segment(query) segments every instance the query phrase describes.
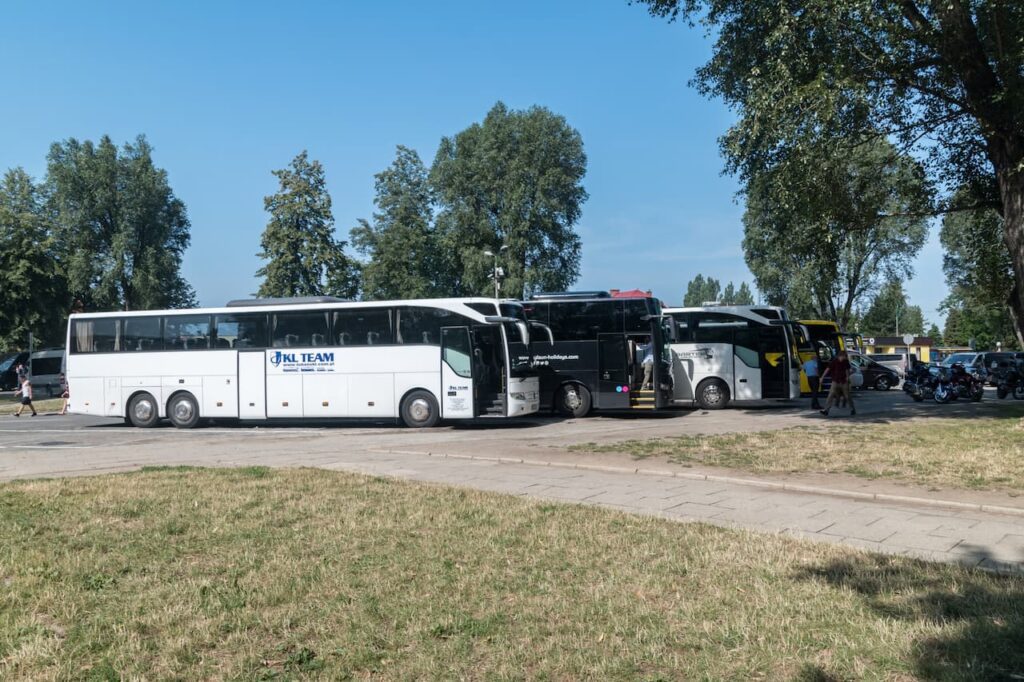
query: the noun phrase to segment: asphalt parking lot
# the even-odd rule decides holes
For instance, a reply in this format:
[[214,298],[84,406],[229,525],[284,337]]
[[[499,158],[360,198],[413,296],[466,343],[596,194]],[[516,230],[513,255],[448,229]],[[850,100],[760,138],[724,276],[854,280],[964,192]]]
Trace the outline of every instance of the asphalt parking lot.
[[603,443],[646,437],[770,430],[842,422],[851,424],[914,419],[926,416],[982,413],[995,408],[995,400],[944,405],[913,402],[899,390],[882,393],[868,391],[857,394],[858,414],[851,418],[845,409],[836,409],[828,419],[807,408],[808,401],[763,404],[746,408],[715,411],[676,409],[655,413],[594,416],[583,419],[562,419],[546,416],[452,424],[425,430],[406,429],[393,423],[356,423],[342,421],[316,424],[260,423],[212,423],[193,430],[179,430],[165,424],[149,430],[127,426],[120,420],[70,415],[42,414],[38,417],[0,417],[0,480],[45,476],[77,475],[134,469],[141,466],[185,464],[207,466],[226,466],[258,463],[276,466],[320,466],[338,454],[352,455],[394,452],[472,456],[477,455],[547,459],[575,444],[592,442]]

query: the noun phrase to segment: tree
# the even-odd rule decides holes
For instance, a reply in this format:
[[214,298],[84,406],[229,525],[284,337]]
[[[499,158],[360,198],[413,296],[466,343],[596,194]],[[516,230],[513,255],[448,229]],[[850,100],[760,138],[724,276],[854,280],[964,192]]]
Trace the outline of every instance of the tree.
[[755,305],[755,300],[750,288],[746,282],[742,282],[734,297],[731,301],[733,305]]
[[943,336],[938,327],[935,323],[931,323],[925,334],[925,336],[932,339],[934,347],[944,346]]
[[185,206],[174,194],[169,185],[166,172],[154,166],[151,147],[141,134],[133,144],[126,144],[119,150],[106,135],[96,144],[71,139],[53,144],[49,152],[47,186],[50,198],[49,210],[54,214],[57,225],[56,233],[71,295],[91,308],[131,310],[190,306],[195,304],[194,291],[180,274],[182,256],[190,241],[190,226]]
[[258,297],[319,296],[330,295],[353,299],[358,291],[357,268],[344,252],[345,242],[336,240],[333,235],[334,220],[323,168],[317,160],[310,162],[304,150],[292,160],[288,168],[272,171],[280,185],[279,192],[264,198],[265,209],[271,216],[261,238],[260,259],[269,261],[255,273],[264,279],[259,288]]
[[721,295],[721,286],[719,281],[710,277],[706,278],[701,274],[699,274],[688,283],[683,303],[684,307],[692,307],[701,306],[705,303],[709,302],[718,301]]
[[0,288],[3,292],[3,304],[0,308],[0,348],[27,348],[29,332],[33,334],[39,346],[59,343],[63,336],[62,330],[65,312],[69,304],[63,272],[57,259],[55,240],[44,210],[44,202],[39,189],[22,168],[8,170],[0,183]]
[[888,280],[860,321],[860,330],[864,335],[879,336],[899,336],[908,333],[918,336],[923,334],[924,326],[923,314],[919,306],[909,306],[900,280]]
[[500,264],[506,273],[503,284],[505,295],[517,296],[540,290],[563,290],[579,277],[580,239],[574,230],[587,194],[582,184],[587,164],[581,137],[562,117],[536,105],[524,111],[511,110],[499,102],[488,112],[482,124],[474,124],[454,136],[442,139],[429,177],[440,207],[436,224],[440,250],[446,256],[444,289],[451,295],[487,294],[492,291],[493,259],[482,252],[508,246]]
[[359,225],[351,230],[350,237],[357,250],[368,259],[361,267],[363,297],[369,299],[426,298],[448,294],[443,288],[443,262],[432,226],[432,193],[428,180],[428,173],[416,151],[398,145],[395,159],[389,168],[375,176],[376,204],[379,211],[373,215],[374,223],[360,219]]
[[854,309],[862,304],[883,278],[906,278],[912,275],[912,262],[927,238],[927,221],[920,213],[928,207],[928,193],[921,166],[911,158],[897,154],[885,140],[876,140],[840,157],[796,154],[751,177],[746,189],[747,207],[744,216],[744,251],[748,267],[771,305],[785,305],[795,315],[837,320],[842,328],[849,328]]
[[[942,187],[976,186],[1002,217],[1002,243],[1013,265],[1014,279],[1008,298],[1018,331],[1024,328],[1024,51],[1019,48],[1024,30],[1024,10],[1019,3],[909,0],[795,0],[786,4],[768,0],[639,0],[656,16],[700,22],[717,36],[712,59],[696,73],[696,85],[704,94],[721,98],[738,112],[737,122],[721,140],[729,171],[738,172],[745,183],[796,154],[807,155],[812,149],[828,157],[850,152],[871,138],[888,138],[925,159],[929,175]],[[934,209],[945,212],[959,208],[948,196]]]
[[[1014,327],[1011,314],[1007,304],[1006,293],[1013,289],[1013,271],[1008,252],[998,244],[1003,229],[1001,216],[993,209],[973,210],[946,215],[939,235],[944,248],[943,269],[950,294],[944,303],[944,309],[962,309],[964,316],[963,325],[969,326],[971,333],[993,344],[997,341],[1008,347],[1024,342],[1019,334],[1014,338]],[[964,200],[971,195],[971,188],[962,188],[958,194]]]

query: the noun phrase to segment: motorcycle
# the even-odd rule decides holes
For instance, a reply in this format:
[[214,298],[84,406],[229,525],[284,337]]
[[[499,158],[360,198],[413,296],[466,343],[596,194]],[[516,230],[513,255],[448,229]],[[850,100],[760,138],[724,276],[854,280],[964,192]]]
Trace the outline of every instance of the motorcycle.
[[996,387],[996,393],[998,398],[1003,399],[1012,394],[1015,399],[1024,399],[1024,376],[1018,368],[1011,368],[1004,370],[997,378]]
[[916,402],[921,402],[926,399],[932,399],[935,393],[935,389],[938,382],[938,376],[939,368],[921,364],[908,371],[903,383],[903,390]]
[[959,398],[966,399],[976,402],[980,401],[984,394],[984,380],[975,372],[968,372],[962,363],[954,363],[949,369],[949,383],[951,399],[955,400]]

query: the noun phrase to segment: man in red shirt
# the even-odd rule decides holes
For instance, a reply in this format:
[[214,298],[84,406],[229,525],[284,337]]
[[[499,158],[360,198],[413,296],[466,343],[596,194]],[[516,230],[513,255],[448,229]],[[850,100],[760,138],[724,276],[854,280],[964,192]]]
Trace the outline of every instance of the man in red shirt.
[[844,350],[840,350],[831,361],[821,377],[821,383],[824,383],[826,377],[832,375],[832,382],[825,407],[820,413],[828,417],[830,408],[844,396],[849,405],[851,415],[856,415],[849,378],[851,367],[847,354]]

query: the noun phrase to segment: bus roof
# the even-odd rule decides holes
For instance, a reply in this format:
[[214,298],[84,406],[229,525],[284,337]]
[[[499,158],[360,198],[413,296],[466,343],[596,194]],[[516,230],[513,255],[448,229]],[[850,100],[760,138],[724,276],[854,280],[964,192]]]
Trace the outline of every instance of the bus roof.
[[[221,307],[143,310],[76,313],[69,316],[69,320],[77,319],[137,317],[166,315],[238,314],[246,311],[267,313],[287,311],[291,312],[322,309],[331,310],[402,306],[451,308],[476,303],[508,304],[522,305],[518,302],[482,297],[461,298],[411,299],[371,301],[345,301],[339,298],[333,301],[311,302],[301,299],[282,299],[282,303],[261,302],[243,306],[241,301],[231,301],[233,305]],[[482,319],[486,316],[471,308],[459,311],[464,314],[471,313],[473,317]],[[254,301],[266,301],[269,299],[254,299]]]

